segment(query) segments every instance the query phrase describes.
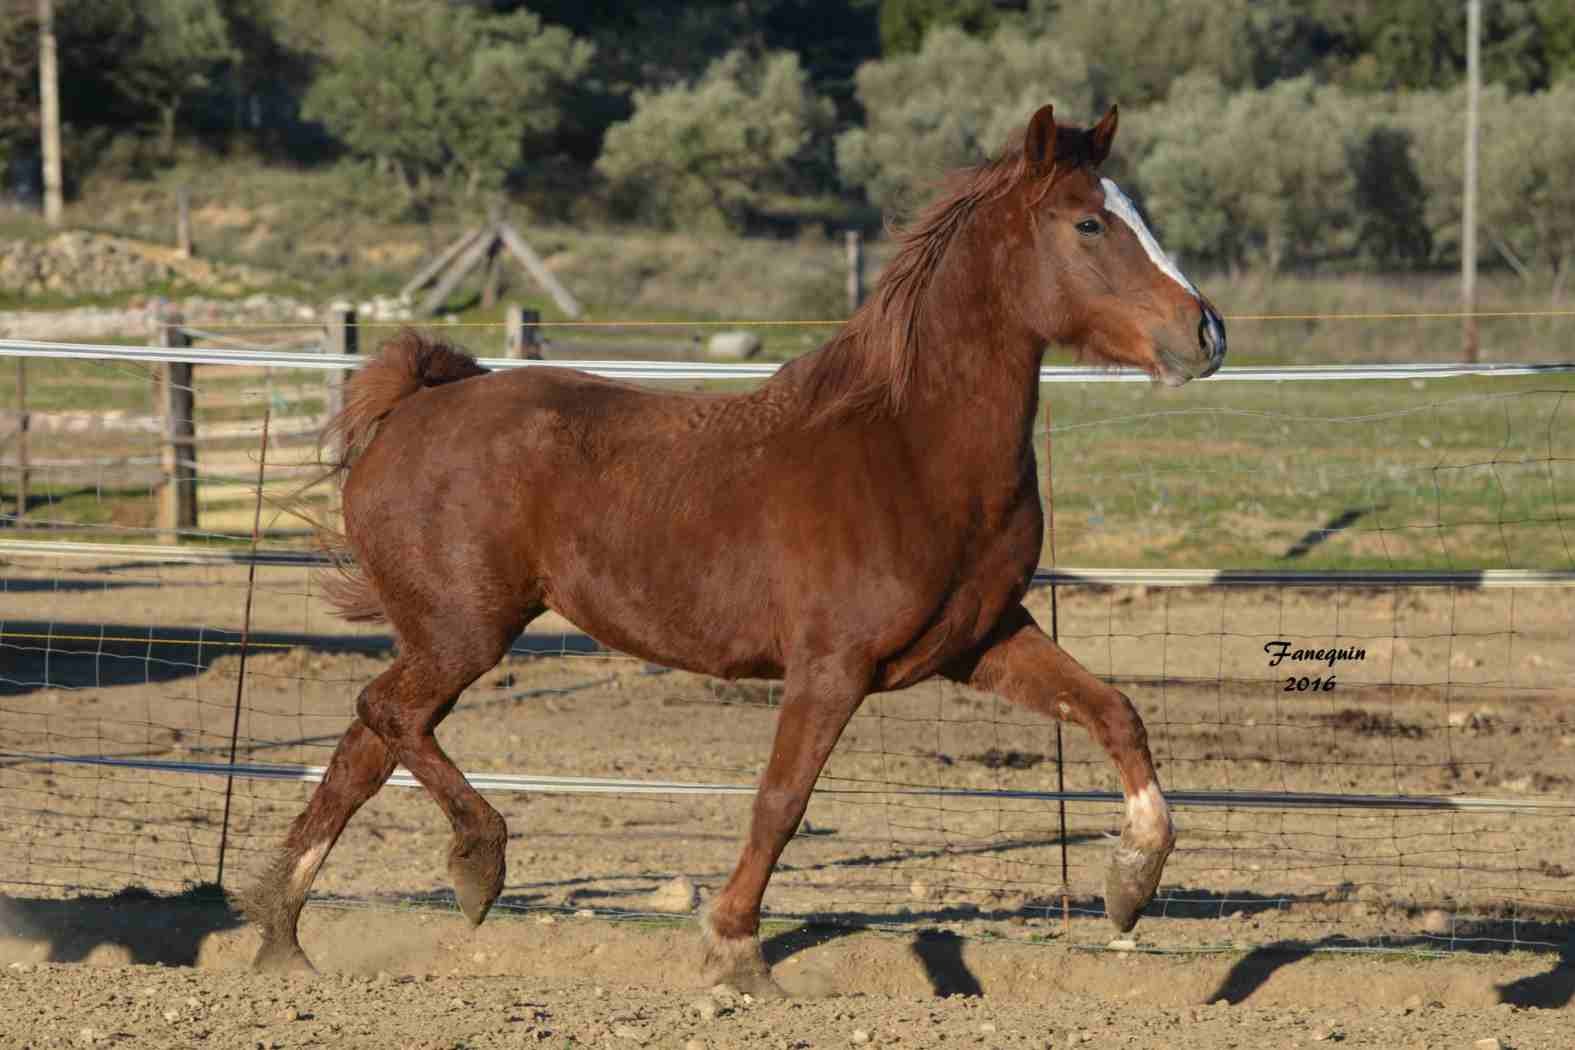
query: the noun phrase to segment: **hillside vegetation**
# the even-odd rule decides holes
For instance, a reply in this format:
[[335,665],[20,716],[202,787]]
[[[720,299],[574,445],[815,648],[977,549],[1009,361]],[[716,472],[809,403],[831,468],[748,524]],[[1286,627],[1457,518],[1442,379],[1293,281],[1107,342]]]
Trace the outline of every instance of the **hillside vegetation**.
[[[1391,308],[1443,299],[1426,278],[1458,265],[1465,25],[1460,5],[1424,0],[1015,0],[757,0],[645,4],[435,0],[78,0],[57,7],[70,224],[168,243],[176,186],[190,186],[202,254],[259,268],[306,298],[391,291],[430,253],[498,208],[515,221],[592,308],[628,316],[827,318],[843,311],[840,232],[902,217],[945,169],[976,162],[1002,147],[1039,103],[1081,122],[1119,102],[1122,132],[1111,170],[1149,211],[1167,244],[1193,272],[1226,274],[1235,312],[1262,312],[1274,297],[1311,312],[1357,297]],[[1575,12],[1565,0],[1511,0],[1485,5],[1481,261],[1491,269],[1487,303],[1561,303],[1575,243]],[[15,215],[0,232],[26,240],[44,232],[27,214],[39,196],[35,4],[0,6],[0,154]],[[1345,292],[1337,275],[1409,272],[1418,279]],[[1321,280],[1286,297],[1284,280],[1311,275]]]

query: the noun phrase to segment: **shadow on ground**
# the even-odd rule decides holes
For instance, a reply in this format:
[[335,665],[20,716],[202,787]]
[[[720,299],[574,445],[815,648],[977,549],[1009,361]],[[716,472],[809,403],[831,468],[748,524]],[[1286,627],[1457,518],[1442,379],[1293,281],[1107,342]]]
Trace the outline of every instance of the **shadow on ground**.
[[[195,629],[187,627],[164,628],[142,624],[79,623],[6,619],[0,623],[0,652],[4,657],[5,672],[0,678],[0,696],[18,696],[42,689],[102,688],[123,685],[160,684],[203,673],[217,657],[237,653],[240,634],[210,627],[202,629],[202,638],[194,638]],[[392,652],[392,636],[282,632],[252,632],[250,641],[259,647],[298,647],[326,653],[352,652],[369,653]],[[583,634],[524,634],[515,640],[510,656],[585,654],[604,651],[596,641]]]
[[195,966],[203,942],[211,935],[241,927],[246,921],[209,885],[175,896],[159,896],[142,889],[128,889],[111,896],[56,899],[0,897],[0,936],[48,945],[43,962],[82,962],[96,950],[105,945],[126,950],[132,963]]
[[[1234,1005],[1245,1002],[1281,969],[1303,961],[1323,951],[1354,951],[1363,947],[1360,943],[1337,935],[1313,941],[1284,941],[1255,948],[1236,961],[1207,1001],[1224,1000]],[[1567,1006],[1575,995],[1575,941],[1554,957],[1547,972],[1494,986],[1500,1001],[1525,1008],[1555,1009]],[[1435,939],[1417,937],[1388,941],[1384,947],[1391,950],[1437,951],[1440,943]],[[1478,948],[1472,954],[1500,954],[1503,949],[1493,952]]]

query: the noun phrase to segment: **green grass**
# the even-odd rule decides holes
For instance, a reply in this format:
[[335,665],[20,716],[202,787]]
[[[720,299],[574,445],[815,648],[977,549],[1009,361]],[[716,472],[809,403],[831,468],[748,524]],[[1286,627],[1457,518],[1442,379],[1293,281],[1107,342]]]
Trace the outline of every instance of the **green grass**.
[[1050,388],[1058,562],[1065,565],[1112,567],[1342,569],[1575,569],[1575,377],[1302,383],[1204,383],[1173,392],[1115,384]]
[[[1174,391],[1134,383],[1044,387],[1040,426],[1052,421],[1056,562],[1063,566],[1115,568],[1342,569],[1575,569],[1575,377],[1520,377],[1313,383],[1199,383]],[[84,524],[139,524],[150,514],[147,488],[118,490],[71,483],[56,469],[34,480],[34,494],[53,493],[49,518]],[[146,389],[137,385],[96,386],[82,382],[113,367],[91,362],[31,361],[51,382],[37,386],[52,407],[145,410]],[[256,420],[266,393],[260,376],[229,377],[223,368],[199,368],[201,391],[231,404],[198,410],[202,422]],[[35,456],[114,455],[104,441],[125,441],[118,454],[153,452],[153,436],[82,438],[68,434],[34,439]],[[318,412],[316,377],[306,372],[276,375],[276,414]]]

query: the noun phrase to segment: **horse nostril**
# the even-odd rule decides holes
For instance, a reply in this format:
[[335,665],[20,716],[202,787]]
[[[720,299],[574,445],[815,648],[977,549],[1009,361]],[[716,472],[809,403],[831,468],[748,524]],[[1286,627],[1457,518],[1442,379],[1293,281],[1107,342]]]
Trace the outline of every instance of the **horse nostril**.
[[1198,329],[1198,338],[1200,349],[1213,358],[1223,357],[1226,349],[1226,343],[1223,325],[1217,314],[1205,307],[1200,318]]
[[1203,378],[1214,374],[1222,364],[1226,351],[1226,343],[1223,325],[1216,314],[1206,306],[1202,312],[1198,328],[1198,340],[1200,348],[1208,360],[1208,365],[1199,377]]

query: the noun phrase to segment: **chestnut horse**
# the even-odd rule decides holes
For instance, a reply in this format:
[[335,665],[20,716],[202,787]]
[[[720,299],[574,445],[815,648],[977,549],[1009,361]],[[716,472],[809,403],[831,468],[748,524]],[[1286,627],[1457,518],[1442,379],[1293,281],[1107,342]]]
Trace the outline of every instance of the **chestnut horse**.
[[747,394],[666,393],[553,367],[489,374],[467,355],[410,331],[395,337],[351,380],[345,410],[329,425],[345,448],[342,498],[346,545],[356,564],[330,596],[348,618],[388,620],[399,644],[393,664],[364,688],[324,779],[288,834],[282,854],[241,902],[263,933],[257,967],[308,967],[295,927],[310,885],[347,821],[401,763],[429,792],[453,826],[448,865],[460,909],[478,925],[504,887],[506,824],[444,753],[433,733],[467,686],[495,665],[531,620],[551,608],[607,646],[662,664],[723,677],[771,677],[786,681],[773,746],[754,798],[751,823],[736,870],[702,915],[704,979],[767,995],[776,991],[756,938],[762,896],[779,854],[798,826],[822,766],[864,696],[944,676],[1087,729],[1118,770],[1127,808],[1105,887],[1108,917],[1125,932],[1152,897],[1175,838],[1138,713],[1126,696],[1088,672],[1040,630],[1021,603],[1038,563],[1044,527],[1032,441],[1043,352],[1054,342],[1175,386],[1218,369],[1226,347],[1217,312],[1166,256],[1120,189],[1097,173],[1117,130],[1114,108],[1091,130],[1057,125],[1046,105],[1001,158],[959,174],[904,232],[873,296],[831,340]]

